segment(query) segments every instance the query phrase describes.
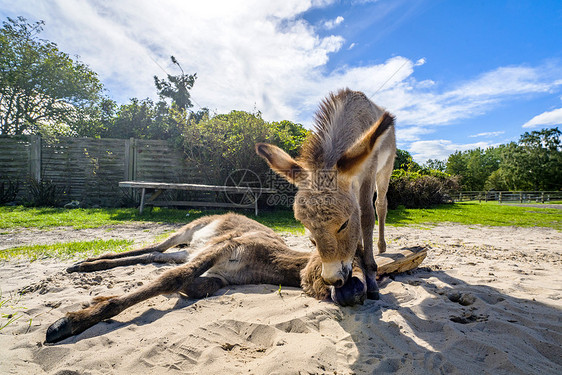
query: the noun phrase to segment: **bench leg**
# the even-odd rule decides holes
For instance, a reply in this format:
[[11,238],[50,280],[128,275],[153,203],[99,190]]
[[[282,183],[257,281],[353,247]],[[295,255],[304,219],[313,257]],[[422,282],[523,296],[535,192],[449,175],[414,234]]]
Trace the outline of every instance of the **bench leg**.
[[146,188],[142,188],[141,195],[141,199],[139,209],[139,214],[142,214],[144,205],[145,197]]

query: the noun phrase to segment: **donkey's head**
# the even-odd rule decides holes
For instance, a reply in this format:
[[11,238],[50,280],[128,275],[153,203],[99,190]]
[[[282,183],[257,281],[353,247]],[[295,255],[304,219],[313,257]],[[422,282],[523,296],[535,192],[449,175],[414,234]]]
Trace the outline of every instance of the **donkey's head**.
[[273,170],[298,187],[295,198],[294,209],[295,217],[303,223],[319,253],[322,261],[322,277],[326,283],[338,287],[344,285],[351,272],[353,258],[358,245],[362,239],[359,200],[353,187],[354,177],[362,173],[364,164],[377,146],[377,140],[393,123],[393,117],[385,112],[381,118],[341,155],[336,164],[326,169],[321,169],[308,166],[305,162],[295,160],[278,147],[262,143],[256,144],[256,152],[265,159]]

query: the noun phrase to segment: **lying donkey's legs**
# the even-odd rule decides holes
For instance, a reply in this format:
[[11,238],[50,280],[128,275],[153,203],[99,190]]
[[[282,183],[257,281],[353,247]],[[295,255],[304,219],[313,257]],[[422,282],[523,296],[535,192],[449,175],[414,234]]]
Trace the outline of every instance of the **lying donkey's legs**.
[[192,222],[186,225],[165,240],[159,243],[146,246],[142,248],[120,253],[108,253],[96,258],[89,258],[84,261],[67,268],[67,272],[88,272],[135,264],[145,264],[157,262],[162,263],[184,263],[186,259],[186,253],[164,256],[151,253],[161,253],[173,247],[183,244],[189,245],[193,237],[194,233],[203,228],[216,218],[211,217],[203,217]]
[[126,266],[136,264],[168,263],[175,263],[180,264],[185,263],[188,259],[188,253],[185,251],[180,251],[178,252],[168,253],[166,254],[157,252],[153,252],[146,254],[126,257],[113,259],[98,259],[90,261],[85,261],[68,267],[66,271],[70,273],[75,272],[89,272],[109,269],[121,266]]
[[198,299],[205,298],[214,294],[218,290],[226,285],[221,279],[216,277],[211,277],[204,276],[196,278],[180,292],[180,294],[193,299]]
[[170,270],[166,272],[153,282],[135,291],[121,296],[96,298],[92,306],[75,312],[71,312],[51,325],[47,331],[46,342],[52,343],[82,332],[88,328],[103,320],[113,317],[129,307],[145,300],[159,295],[190,290],[189,285],[198,277],[211,268],[232,244],[227,241],[211,244],[198,256],[189,263]]

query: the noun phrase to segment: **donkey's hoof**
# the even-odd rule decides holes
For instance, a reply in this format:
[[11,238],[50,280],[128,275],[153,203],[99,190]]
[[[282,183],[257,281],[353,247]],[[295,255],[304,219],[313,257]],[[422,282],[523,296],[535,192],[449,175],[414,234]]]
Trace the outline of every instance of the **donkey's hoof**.
[[68,273],[78,272],[79,270],[79,264],[74,264],[76,265],[73,265],[67,268],[66,271]]
[[339,305],[344,306],[351,306],[359,304],[363,304],[366,296],[366,287],[360,279],[355,277],[350,277],[346,283],[340,288],[331,287],[331,297],[334,302]]
[[376,276],[372,277],[368,275],[366,275],[367,285],[367,298],[373,300],[378,300],[380,299],[380,295],[378,285],[376,281]]
[[54,323],[47,329],[46,336],[46,343],[54,343],[60,341],[73,335],[70,321],[67,317],[63,317]]

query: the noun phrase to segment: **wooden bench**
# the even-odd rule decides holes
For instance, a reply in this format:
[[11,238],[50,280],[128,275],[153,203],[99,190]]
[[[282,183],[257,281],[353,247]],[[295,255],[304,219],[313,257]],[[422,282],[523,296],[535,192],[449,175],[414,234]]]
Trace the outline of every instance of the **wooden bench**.
[[[164,183],[136,181],[123,181],[119,183],[119,187],[126,188],[141,189],[141,199],[139,208],[139,212],[142,214],[145,205],[158,206],[180,206],[203,207],[234,208],[254,208],[256,217],[258,214],[258,198],[261,193],[276,193],[277,191],[273,189],[257,188],[238,186],[223,186],[179,183]],[[239,203],[188,201],[155,201],[165,190],[205,191],[243,194],[247,194],[251,202],[245,204]],[[147,199],[146,194],[148,190],[154,190]]]

